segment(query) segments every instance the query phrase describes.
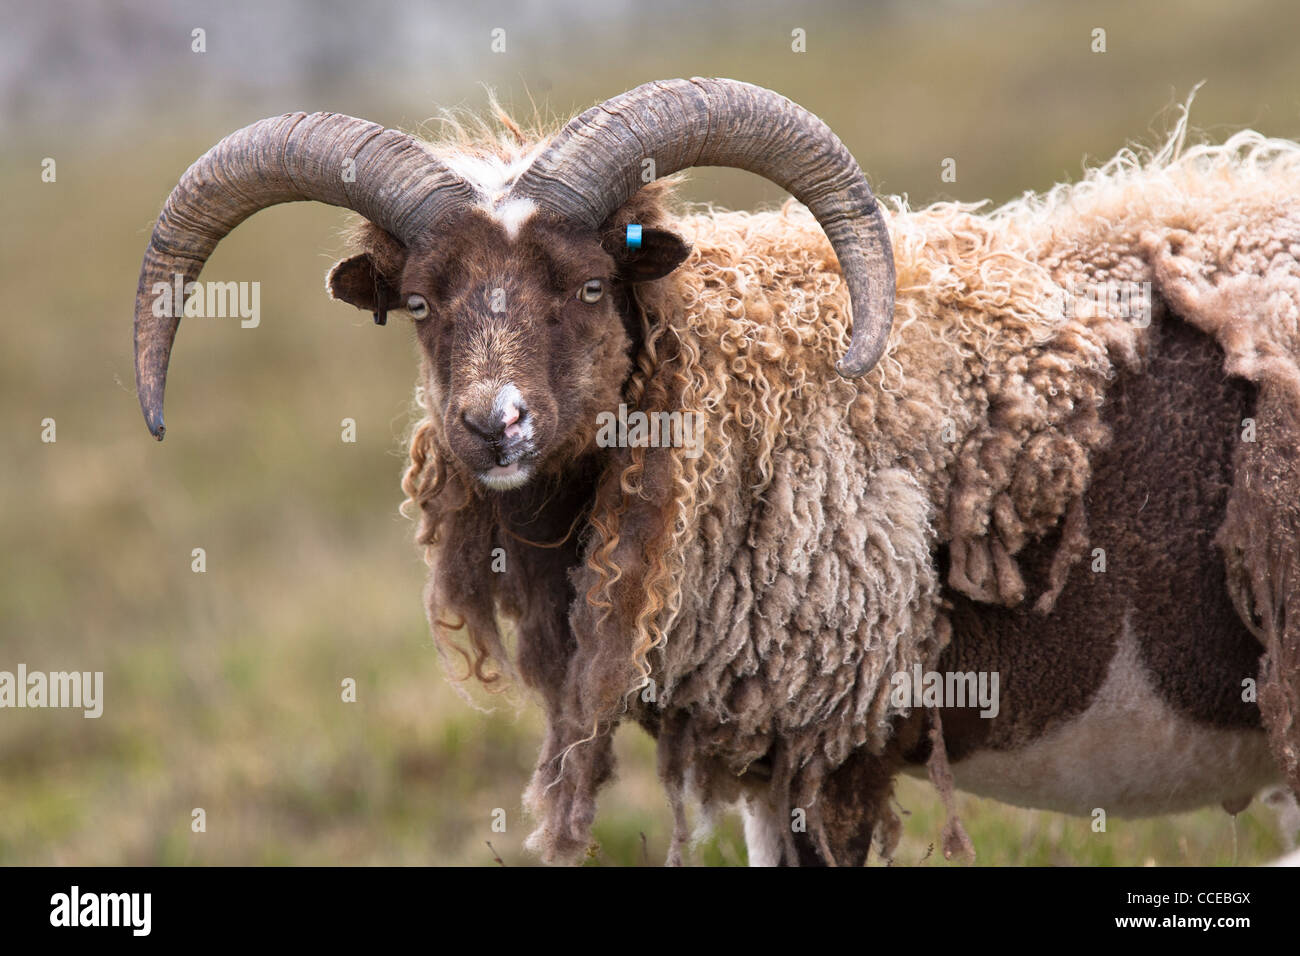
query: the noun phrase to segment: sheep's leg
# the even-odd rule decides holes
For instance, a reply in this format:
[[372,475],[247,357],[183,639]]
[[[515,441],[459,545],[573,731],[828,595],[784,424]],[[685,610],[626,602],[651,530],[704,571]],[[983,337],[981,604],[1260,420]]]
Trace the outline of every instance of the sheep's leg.
[[[792,829],[789,840],[784,830],[800,826],[795,819],[776,810],[765,800],[760,798],[746,804],[742,809],[745,838],[750,867],[785,866],[818,867],[832,865],[825,857],[813,833],[804,829]],[[865,866],[874,830],[871,818],[853,815],[851,804],[828,806],[832,801],[826,793],[819,798],[831,818],[821,822],[826,842],[834,857],[834,865]]]
[[1274,383],[1262,385],[1253,422],[1247,422],[1236,455],[1234,481],[1225,521],[1217,540],[1226,557],[1229,587],[1240,615],[1264,645],[1266,653],[1260,677],[1259,706],[1273,752],[1291,790],[1300,795],[1300,543],[1300,397]]
[[1285,850],[1290,853],[1297,849],[1297,838],[1300,834],[1300,802],[1287,786],[1277,786],[1266,789],[1260,796],[1261,802],[1270,808],[1275,814],[1279,836]]
[[1294,794],[1300,795],[1300,619],[1300,590],[1296,580],[1299,569],[1293,568],[1290,575],[1288,594],[1278,613],[1283,626],[1273,630],[1268,646],[1268,664],[1260,691],[1261,714],[1269,731],[1271,747]]
[[783,865],[785,852],[782,828],[786,825],[778,813],[761,797],[751,797],[742,807],[745,840],[748,856],[748,862],[751,867],[770,867]]
[[[826,843],[834,857],[833,862],[818,858],[816,864],[800,844],[801,865],[862,866],[866,864],[874,836],[881,831],[889,834],[886,844],[896,843],[897,822],[889,806],[893,791],[893,778],[901,762],[892,749],[883,756],[860,748],[842,765],[828,775],[819,795],[821,806],[819,815]],[[805,841],[808,850],[814,850],[817,846],[811,841]],[[893,845],[886,845],[886,854],[892,853]]]
[[889,807],[893,778],[901,758],[891,751],[882,757],[861,748],[840,766],[826,775],[810,798],[788,802],[809,804],[786,807],[786,800],[773,800],[769,793],[751,796],[743,807],[746,841],[750,866],[865,866],[875,834],[884,833],[888,852],[896,841],[897,821]]

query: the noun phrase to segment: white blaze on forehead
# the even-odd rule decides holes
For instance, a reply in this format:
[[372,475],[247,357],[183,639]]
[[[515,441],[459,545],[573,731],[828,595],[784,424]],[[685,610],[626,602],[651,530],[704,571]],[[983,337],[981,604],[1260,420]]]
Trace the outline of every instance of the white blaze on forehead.
[[531,200],[520,198],[514,198],[506,201],[494,209],[490,211],[496,220],[503,226],[509,239],[513,240],[517,238],[521,226],[538,211],[536,206]]
[[493,155],[476,155],[459,152],[440,153],[438,158],[472,188],[477,194],[480,205],[493,206],[500,201],[515,181],[531,164],[545,144],[540,144],[526,154],[510,158]]
[[534,161],[546,144],[542,142],[525,154],[512,158],[489,155],[471,155],[463,153],[450,153],[439,156],[440,160],[469,185],[476,194],[476,204],[501,223],[511,241],[517,237],[519,229],[536,211],[536,206],[530,200],[508,197],[508,192],[518,178]]

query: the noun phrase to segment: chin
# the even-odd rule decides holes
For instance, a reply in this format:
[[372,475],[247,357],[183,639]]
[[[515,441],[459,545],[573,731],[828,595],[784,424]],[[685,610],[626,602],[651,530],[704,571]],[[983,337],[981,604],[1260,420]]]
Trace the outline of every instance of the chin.
[[478,480],[487,488],[497,491],[505,491],[515,489],[524,485],[533,477],[534,469],[530,462],[524,460],[520,460],[505,466],[495,466],[477,473]]

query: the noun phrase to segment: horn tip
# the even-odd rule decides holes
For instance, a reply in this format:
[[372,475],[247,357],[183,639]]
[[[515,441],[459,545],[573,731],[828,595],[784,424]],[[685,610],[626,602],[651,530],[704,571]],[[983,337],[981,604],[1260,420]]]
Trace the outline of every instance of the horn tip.
[[859,357],[855,356],[850,353],[837,361],[835,367],[838,374],[847,379],[853,379],[858,378],[867,373],[875,363],[864,361]]

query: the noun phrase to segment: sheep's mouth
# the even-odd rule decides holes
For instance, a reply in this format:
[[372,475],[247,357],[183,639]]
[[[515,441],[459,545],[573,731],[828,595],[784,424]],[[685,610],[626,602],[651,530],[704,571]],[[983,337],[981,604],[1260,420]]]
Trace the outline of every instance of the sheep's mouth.
[[504,491],[520,487],[531,479],[534,471],[534,455],[523,455],[503,465],[494,465],[477,473],[478,480],[487,487],[493,490]]

